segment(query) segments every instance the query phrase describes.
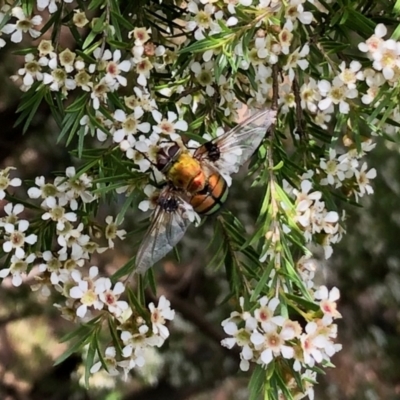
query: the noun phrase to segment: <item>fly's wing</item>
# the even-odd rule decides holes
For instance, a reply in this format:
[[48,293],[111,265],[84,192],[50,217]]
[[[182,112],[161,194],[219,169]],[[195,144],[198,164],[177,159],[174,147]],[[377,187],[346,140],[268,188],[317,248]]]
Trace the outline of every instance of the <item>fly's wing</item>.
[[[202,161],[211,161],[219,172],[228,175],[237,172],[240,166],[244,164],[251,156],[260,144],[267,130],[276,120],[276,110],[269,110],[260,111],[252,115],[232,129],[208,143],[198,148],[194,154],[194,157]],[[210,159],[210,154],[209,150],[213,145],[218,148],[219,158],[215,160]]]
[[[138,251],[136,259],[136,268],[135,272],[143,274],[145,272],[174,248],[174,247],[182,238],[191,221],[188,215],[188,211],[187,207],[190,207],[182,198],[168,188],[166,188],[160,195],[158,203],[153,215],[153,219],[151,224]],[[177,207],[172,210],[166,208],[163,200],[176,202]]]

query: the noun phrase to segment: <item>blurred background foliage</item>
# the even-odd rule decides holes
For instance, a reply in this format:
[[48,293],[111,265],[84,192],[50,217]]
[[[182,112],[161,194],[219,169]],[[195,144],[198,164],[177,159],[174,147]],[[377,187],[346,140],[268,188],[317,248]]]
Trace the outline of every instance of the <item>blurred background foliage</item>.
[[[178,248],[186,260],[192,260],[190,264],[181,264],[171,255],[159,265],[159,295],[166,294],[178,314],[171,328],[171,337],[161,353],[152,354],[152,362],[126,383],[105,375],[93,376],[90,390],[84,389],[82,359],[77,354],[54,368],[53,361],[66,349],[59,339],[74,328],[73,324],[60,318],[57,310],[38,293],[3,285],[0,290],[0,399],[68,399],[200,400],[204,399],[227,400],[244,400],[248,398],[246,387],[248,380],[244,374],[238,374],[237,355],[220,347],[219,342],[224,336],[219,322],[229,314],[229,304],[217,308],[229,291],[223,271],[205,268],[214,251],[207,247],[213,235],[214,218],[207,220],[199,229],[191,228]],[[399,144],[378,139],[377,149],[371,153],[369,164],[378,170],[378,178],[374,181],[375,195],[364,199],[363,208],[348,208],[347,235],[329,260],[320,269],[319,283],[339,287],[341,291],[340,310],[344,318],[339,323],[339,341],[344,349],[334,357],[335,368],[320,376],[315,399],[334,400],[392,400],[400,398],[400,374],[397,368],[400,362],[400,162]],[[20,92],[8,78],[15,71],[15,57],[11,55],[12,46],[0,50],[0,167],[17,166],[21,179],[33,179],[38,175],[50,176],[50,172],[64,170],[75,161],[63,144],[56,144],[58,131],[46,105],[39,109],[28,132],[23,136],[20,127],[14,128]],[[261,194],[251,187],[243,172],[236,176],[226,208],[234,213],[250,231],[256,216]],[[111,275],[135,250],[140,234],[125,241],[111,256],[107,254],[90,262]],[[145,215],[138,212],[129,215],[124,221],[129,228],[139,226]],[[0,213],[5,205],[0,201]],[[117,210],[119,204],[109,205]],[[35,271],[27,279],[34,279]]]

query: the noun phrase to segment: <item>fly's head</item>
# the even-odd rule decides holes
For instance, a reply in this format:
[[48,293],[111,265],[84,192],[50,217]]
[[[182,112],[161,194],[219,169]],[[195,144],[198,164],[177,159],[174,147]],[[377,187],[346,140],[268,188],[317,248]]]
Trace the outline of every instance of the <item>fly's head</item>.
[[182,151],[181,147],[177,143],[173,143],[166,146],[162,147],[158,150],[156,158],[156,166],[159,171],[165,174],[168,172],[179,157]]

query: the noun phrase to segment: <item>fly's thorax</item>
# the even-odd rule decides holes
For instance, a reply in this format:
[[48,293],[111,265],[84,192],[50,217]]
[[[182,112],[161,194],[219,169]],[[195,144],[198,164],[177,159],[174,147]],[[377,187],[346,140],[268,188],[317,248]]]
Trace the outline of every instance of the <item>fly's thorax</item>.
[[201,166],[198,160],[194,158],[189,152],[182,152],[166,174],[167,178],[171,181],[173,185],[177,188],[186,190],[191,193],[195,193],[203,189],[206,183],[206,178]]
[[207,183],[202,191],[199,192],[192,196],[190,203],[195,211],[199,214],[204,215],[211,215],[218,211],[225,202],[227,198],[228,194],[228,186],[224,178],[220,174],[215,172],[209,176]]

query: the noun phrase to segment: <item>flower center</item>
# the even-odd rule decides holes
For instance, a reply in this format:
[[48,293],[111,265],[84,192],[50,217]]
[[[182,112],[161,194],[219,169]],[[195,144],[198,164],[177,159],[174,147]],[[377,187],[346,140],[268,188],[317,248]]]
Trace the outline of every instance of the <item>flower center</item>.
[[0,190],[6,189],[9,185],[10,179],[9,181],[8,177],[4,176],[0,176]]
[[200,11],[197,15],[195,19],[198,25],[204,28],[209,28],[211,20],[211,19],[210,15],[203,11]]
[[81,299],[81,303],[86,305],[89,306],[93,304],[97,300],[97,296],[94,291],[90,289],[83,295]]
[[57,189],[53,184],[47,183],[42,188],[42,192],[44,197],[54,197],[57,193]]
[[24,243],[25,235],[17,230],[10,235],[10,240],[13,245],[13,247],[21,247]]
[[17,29],[22,30],[24,32],[26,32],[33,27],[33,24],[28,20],[21,20],[17,22]]

